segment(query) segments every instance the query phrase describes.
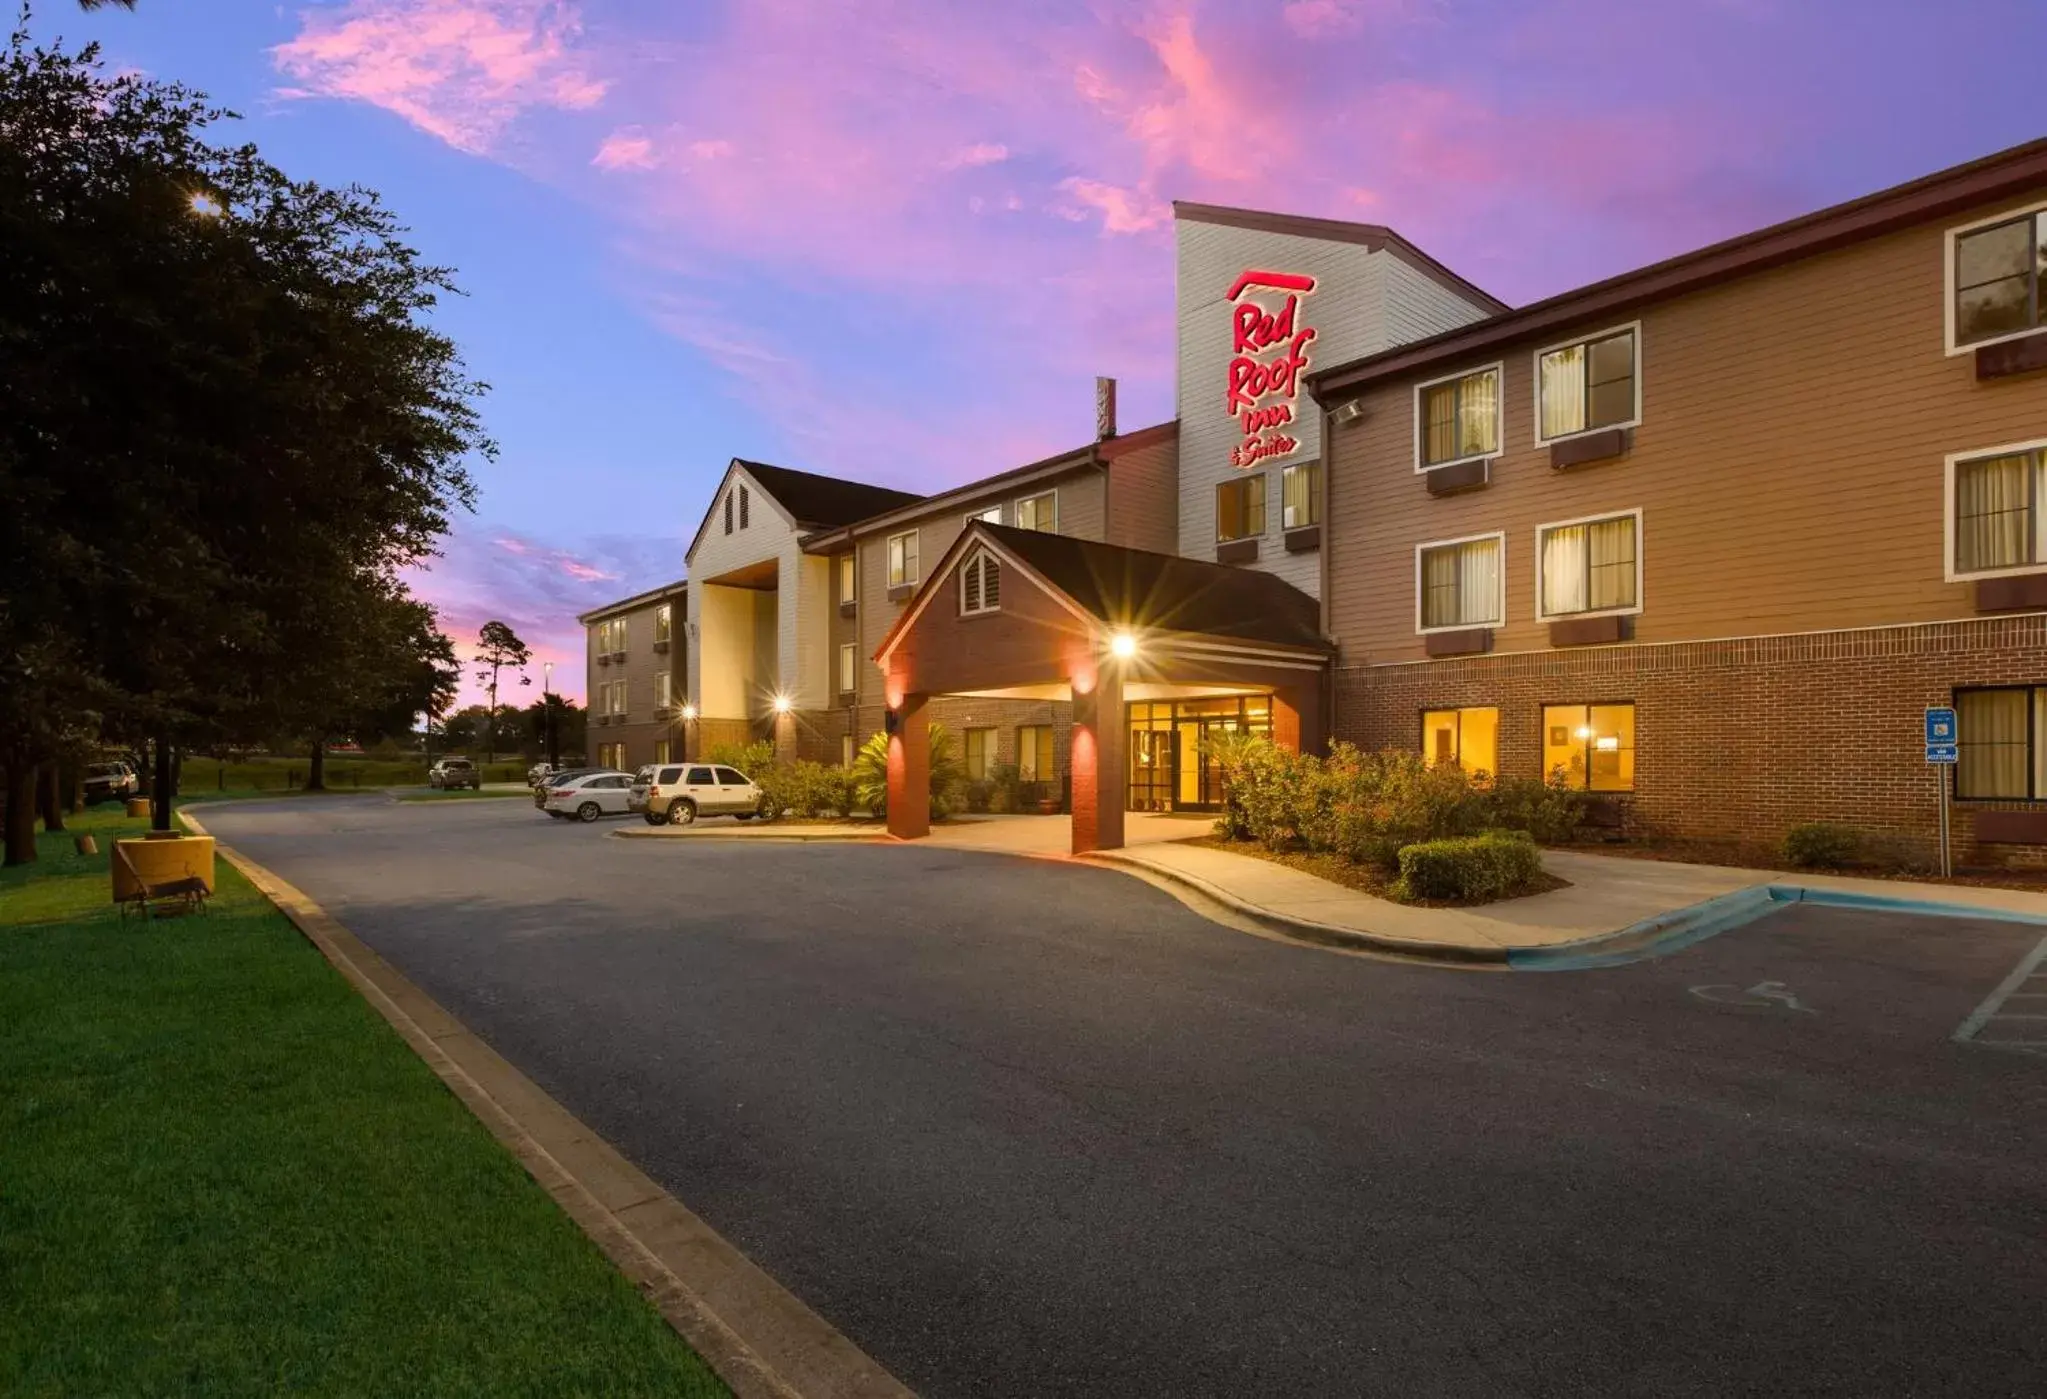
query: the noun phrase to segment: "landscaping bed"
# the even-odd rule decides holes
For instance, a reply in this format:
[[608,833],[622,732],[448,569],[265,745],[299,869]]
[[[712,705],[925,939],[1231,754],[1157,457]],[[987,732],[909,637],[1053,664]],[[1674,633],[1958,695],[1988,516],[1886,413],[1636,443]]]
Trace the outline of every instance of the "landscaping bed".
[[1697,838],[1647,838],[1623,841],[1566,843],[1553,848],[1592,854],[1646,860],[1742,868],[1780,872],[1790,875],[1822,874],[1871,879],[2005,889],[2047,893],[2047,868],[1958,868],[1949,879],[1923,869],[1871,863],[1851,863],[1822,867],[1797,867],[1787,860],[1781,849],[1761,842],[1719,841]]
[[[1217,834],[1176,842],[1264,860],[1321,878],[1371,896],[1421,907],[1470,907],[1500,901],[1496,899],[1447,899],[1399,898],[1393,890],[1399,878],[1372,865],[1356,863],[1333,853],[1304,850],[1274,851],[1254,840],[1232,840]],[[1567,887],[1569,882],[1545,871],[1511,897],[1521,897]]]
[[70,832],[42,835],[37,863],[0,871],[0,1284],[0,1394],[725,1394],[724,1386],[520,1166],[296,929],[224,862],[213,909],[201,916],[123,923],[108,903],[107,855],[76,855],[71,836],[91,832],[104,850],[147,826],[106,807],[72,818]]

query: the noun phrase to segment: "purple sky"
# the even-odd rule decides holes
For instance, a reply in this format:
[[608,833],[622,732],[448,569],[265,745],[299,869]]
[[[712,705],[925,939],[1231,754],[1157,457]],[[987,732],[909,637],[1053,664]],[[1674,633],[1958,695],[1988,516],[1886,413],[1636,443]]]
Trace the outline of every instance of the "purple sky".
[[918,490],[940,488],[1084,442],[1092,432],[1092,376],[1119,377],[1125,428],[1172,415],[1172,257],[1168,201],[1179,198],[1387,223],[1488,290],[1517,304],[2043,134],[2027,74],[2047,45],[2047,9],[2034,0],[1174,0],[897,0],[332,0],[328,3],[144,0],[134,14],[38,0],[37,34],[103,40],[109,64],[188,81],[244,114],[240,132],[293,174],[376,187],[470,294],[439,316],[492,392],[483,410],[504,455],[481,472],[482,500],[418,584],[462,643],[490,616],[506,619],[581,692],[579,610],[681,575],[683,547],[725,462],[737,454]]

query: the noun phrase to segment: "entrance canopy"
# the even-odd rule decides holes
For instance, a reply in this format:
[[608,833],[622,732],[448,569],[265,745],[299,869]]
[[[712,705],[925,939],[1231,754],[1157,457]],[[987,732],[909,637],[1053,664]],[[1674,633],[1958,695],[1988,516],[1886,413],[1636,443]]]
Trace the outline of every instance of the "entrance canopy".
[[934,568],[873,657],[884,674],[890,741],[889,828],[904,837],[928,832],[928,746],[924,703],[937,695],[1072,701],[1073,849],[1118,847],[1129,797],[1128,704],[1266,695],[1270,733],[1291,748],[1321,742],[1323,678],[1334,648],[1320,635],[1318,602],[1269,574],[1034,531],[975,521]]

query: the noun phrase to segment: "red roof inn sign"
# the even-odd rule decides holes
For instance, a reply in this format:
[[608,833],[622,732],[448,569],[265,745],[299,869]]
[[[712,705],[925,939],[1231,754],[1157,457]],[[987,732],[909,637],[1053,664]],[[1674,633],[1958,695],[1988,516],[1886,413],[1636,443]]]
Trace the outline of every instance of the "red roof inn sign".
[[1302,446],[1289,429],[1295,424],[1300,377],[1309,365],[1308,347],[1317,334],[1311,326],[1297,323],[1302,299],[1314,291],[1317,282],[1313,276],[1247,269],[1235,280],[1226,297],[1232,304],[1233,352],[1227,371],[1226,410],[1241,424],[1242,438],[1230,450],[1230,464],[1240,469],[1293,455]]

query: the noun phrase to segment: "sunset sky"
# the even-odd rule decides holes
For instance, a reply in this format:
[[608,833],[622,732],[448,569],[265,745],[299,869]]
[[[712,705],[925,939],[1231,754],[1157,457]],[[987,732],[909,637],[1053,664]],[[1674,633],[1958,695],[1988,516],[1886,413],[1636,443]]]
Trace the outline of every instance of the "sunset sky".
[[1087,441],[1096,373],[1119,377],[1125,428],[1172,417],[1172,198],[1386,223],[1491,292],[1517,304],[2044,134],[2030,68],[2047,49],[2047,7],[2030,0],[1160,0],[582,0],[155,1],[81,16],[70,0],[36,0],[38,36],[102,40],[108,64],[190,83],[243,114],[220,138],[249,139],[293,175],[375,187],[468,293],[439,316],[491,393],[482,409],[503,456],[479,470],[482,498],[417,585],[461,642],[498,616],[559,663],[559,688],[581,697],[581,609],[682,575],[682,550],[725,463],[735,454],[917,490],[938,489]]

